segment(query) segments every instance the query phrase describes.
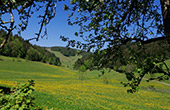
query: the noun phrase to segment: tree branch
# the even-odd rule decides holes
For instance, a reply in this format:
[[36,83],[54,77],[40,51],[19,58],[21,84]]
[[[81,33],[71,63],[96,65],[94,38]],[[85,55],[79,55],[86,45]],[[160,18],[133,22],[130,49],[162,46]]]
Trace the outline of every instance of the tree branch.
[[43,15],[43,20],[42,20],[40,28],[38,33],[36,33],[37,37],[36,40],[37,42],[39,38],[43,27],[43,25],[45,21],[48,11],[49,6],[52,1],[53,0],[50,0],[47,5],[44,16]]
[[140,38],[132,37],[130,38],[126,38],[126,39],[121,41],[122,44],[126,44],[127,42],[135,40],[137,42],[141,42],[142,44],[146,44],[157,41],[164,40],[168,40],[170,38],[165,37],[161,37],[153,38],[146,40],[141,40]]
[[[134,5],[137,1],[135,0],[133,0],[126,12],[124,13],[122,17],[122,21],[124,21],[126,18],[128,14],[129,14],[128,20],[130,17],[132,9],[133,11]],[[125,1],[128,2],[129,2],[129,0]]]
[[29,41],[37,39],[37,37],[35,37],[25,40],[26,42],[30,42]]
[[31,6],[32,5],[34,0],[27,0],[29,1],[25,2],[25,4],[20,8],[19,13],[20,14],[23,10],[29,6]]
[[170,76],[170,72],[169,68],[165,62],[163,60],[163,63],[165,66],[167,70],[168,74],[166,75]]
[[11,22],[9,21],[4,21],[0,18],[1,23],[0,24],[6,24]]
[[12,5],[13,4],[9,3],[9,13],[11,18],[10,19],[10,26],[8,30],[6,26],[6,28],[8,32],[4,39],[3,40],[0,46],[0,49],[4,47],[4,46],[7,42],[13,29],[15,28],[13,28],[14,26],[14,18],[12,10]]

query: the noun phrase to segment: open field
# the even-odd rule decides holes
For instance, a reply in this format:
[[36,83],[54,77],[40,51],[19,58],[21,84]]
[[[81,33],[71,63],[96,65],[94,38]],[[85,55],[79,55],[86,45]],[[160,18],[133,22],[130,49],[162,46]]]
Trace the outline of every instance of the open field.
[[36,105],[45,108],[43,109],[50,108],[54,108],[54,110],[114,110],[170,110],[170,86],[153,81],[148,83],[144,81],[142,83],[140,93],[129,94],[125,91],[129,88],[122,87],[124,86],[120,84],[120,81],[126,81],[125,76],[122,74],[117,73],[113,71],[112,72],[108,72],[103,76],[99,78],[97,74],[102,74],[97,71],[88,72],[84,73],[84,78],[82,83],[79,77],[81,73],[73,71],[66,68],[54,66],[42,63],[36,62],[27,61],[22,59],[5,57],[0,55],[0,86],[8,86],[10,87],[14,85],[18,82],[26,82],[31,79],[35,80],[36,85],[35,86],[36,91],[35,94],[36,101]]
[[72,69],[73,68],[73,64],[80,58],[83,57],[81,55],[77,56],[76,54],[76,56],[72,56],[68,57],[65,56],[59,52],[55,51],[50,50],[52,49],[46,49],[52,53],[54,53],[56,56],[60,58],[61,64],[62,67],[66,67]]

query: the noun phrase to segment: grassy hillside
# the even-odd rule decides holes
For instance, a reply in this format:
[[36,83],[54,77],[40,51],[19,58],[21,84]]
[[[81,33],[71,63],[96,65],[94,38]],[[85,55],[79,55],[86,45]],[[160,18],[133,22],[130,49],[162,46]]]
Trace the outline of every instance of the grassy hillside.
[[169,67],[170,65],[170,59],[168,60],[166,60],[166,63]]
[[[162,84],[156,82],[152,82],[148,83],[144,82],[142,83],[140,93],[129,94],[125,91],[128,89],[121,86],[120,81],[126,81],[126,80],[123,74],[120,74],[113,71],[112,72],[108,72],[103,76],[99,78],[97,75],[101,73],[97,71],[87,72],[84,73],[84,79],[81,83],[80,77],[80,73],[61,67],[54,66],[38,62],[27,61],[25,60],[0,56],[0,86],[12,86],[16,84],[14,83],[21,82],[25,82],[30,79],[35,80],[36,86],[35,84],[36,94],[35,92],[36,102],[37,106],[41,106],[45,109],[46,108],[54,108],[54,110],[170,110],[170,105],[169,107],[170,99],[170,86]],[[153,85],[156,90],[152,89]]]
[[[56,51],[61,53],[65,56],[67,57],[72,56],[76,56],[76,55],[78,51],[77,49],[70,48],[66,47],[62,47],[54,46],[55,47],[51,47],[47,48],[53,51]],[[80,55],[85,56],[90,54],[90,52],[81,51],[81,53],[79,53]]]
[[49,52],[53,53],[58,57],[59,57],[61,62],[61,66],[66,67],[72,69],[73,67],[73,65],[77,60],[78,59],[82,57],[81,55],[77,56],[78,55],[74,56],[71,56],[67,57],[62,54],[62,53],[56,51],[52,51],[50,48],[46,50],[51,51]]
[[[61,63],[58,57],[57,57],[52,53],[51,53],[44,48],[36,45],[33,45],[27,41],[25,41],[22,37],[18,35],[14,35],[14,36],[10,36],[10,38],[6,44],[5,44],[3,48],[0,48],[0,55],[2,55],[12,57],[17,57],[22,58],[33,61],[37,61],[51,64],[59,66]],[[2,42],[4,38],[7,34],[5,30],[0,29],[0,43]],[[12,35],[12,33],[10,34]]]

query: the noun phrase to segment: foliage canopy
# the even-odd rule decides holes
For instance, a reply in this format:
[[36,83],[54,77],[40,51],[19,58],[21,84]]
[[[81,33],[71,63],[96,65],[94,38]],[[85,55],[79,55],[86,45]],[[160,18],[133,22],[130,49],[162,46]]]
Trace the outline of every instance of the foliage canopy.
[[[162,73],[162,75],[156,78],[150,78],[149,80],[157,79],[160,80],[164,80],[169,79],[170,74],[169,69],[164,61],[165,59],[165,55],[156,55],[146,53],[146,48],[147,44],[152,42],[164,40],[168,41],[168,48],[170,43],[170,35],[168,30],[170,26],[168,21],[170,17],[170,12],[169,8],[170,4],[167,0],[161,0],[159,5],[156,0],[99,0],[95,1],[89,0],[72,0],[72,7],[65,6],[65,10],[70,11],[70,14],[68,18],[68,25],[78,25],[81,29],[77,32],[75,32],[75,36],[82,37],[85,43],[73,40],[69,40],[69,38],[62,36],[63,41],[68,41],[68,45],[79,48],[89,51],[94,49],[94,55],[92,59],[94,64],[94,68],[99,69],[104,68],[109,68],[113,69],[117,64],[114,62],[119,58],[123,65],[135,64],[136,68],[130,72],[124,72],[126,75],[129,82],[124,84],[124,86],[129,86],[133,89],[127,90],[130,92],[136,92],[141,81],[144,77],[147,74]],[[122,46],[127,46],[128,55],[122,54],[125,53],[121,50]],[[142,54],[145,59],[139,60],[138,56]],[[127,43],[134,43],[135,47],[131,46],[128,47]],[[156,63],[160,62],[165,68],[156,64]],[[136,51],[137,48],[140,51]]]
[[[81,29],[77,32],[75,32],[75,36],[78,36],[84,39],[85,43],[73,40],[68,40],[70,39],[63,36],[61,36],[63,41],[68,41],[68,45],[74,47],[89,51],[94,49],[94,56],[92,60],[95,68],[99,69],[105,67],[112,68],[117,64],[113,63],[115,58],[119,58],[125,65],[132,64],[136,65],[136,69],[134,71],[126,73],[127,78],[130,82],[123,84],[126,86],[130,86],[133,88],[129,92],[135,92],[141,81],[146,74],[153,74],[157,72],[162,73],[162,75],[154,79],[164,80],[169,78],[170,74],[169,70],[164,60],[164,55],[159,56],[155,56],[148,54],[144,55],[145,59],[141,61],[137,60],[138,54],[146,53],[145,44],[156,41],[165,40],[170,44],[170,31],[167,29],[170,29],[170,4],[169,0],[160,0],[160,4],[157,3],[157,0],[71,0],[71,7],[65,5],[63,9],[70,11],[70,14],[68,18],[68,25],[78,25]],[[40,9],[44,9],[44,15],[37,16],[41,19],[39,23],[40,27],[39,31],[36,33],[36,37],[30,39],[27,41],[34,39],[38,40],[40,36],[46,35],[46,28],[43,35],[41,34],[43,26],[47,25],[50,21],[55,15],[56,4],[57,0],[29,0],[25,1],[17,0],[4,0],[0,2],[0,27],[7,31],[7,35],[5,35],[0,47],[1,49],[5,45],[10,37],[11,32],[16,28],[20,31],[24,31],[28,25],[28,21],[32,14]],[[135,47],[128,47],[129,55],[125,56],[122,54],[121,47],[125,45],[126,47],[129,42],[134,43],[140,51],[135,51]],[[17,11],[21,24],[15,24],[14,20],[13,11]],[[7,13],[10,17],[10,21],[5,21],[2,16]],[[165,69],[161,66],[157,66],[158,61],[164,65]],[[103,52],[103,46],[105,49]],[[112,67],[108,66],[106,65],[111,65]]]

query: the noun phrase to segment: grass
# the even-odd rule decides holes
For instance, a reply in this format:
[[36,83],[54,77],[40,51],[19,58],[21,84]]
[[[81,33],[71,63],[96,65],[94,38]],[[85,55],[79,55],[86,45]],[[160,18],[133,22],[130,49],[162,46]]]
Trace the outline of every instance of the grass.
[[72,69],[73,67],[73,65],[77,60],[78,59],[82,57],[81,55],[77,56],[76,54],[76,56],[72,56],[68,57],[65,56],[59,52],[50,50],[51,49],[46,49],[49,51],[53,53],[58,57],[59,57],[62,65],[60,66]]
[[[151,74],[147,75],[146,76],[147,79],[151,77],[158,77],[164,74],[156,73],[158,74],[154,74],[150,75]],[[168,60],[165,61],[165,62],[169,69],[170,67],[170,59]],[[170,80],[167,80],[163,81],[160,82],[164,82],[170,84]],[[164,65],[163,67],[165,69],[166,69]]]
[[[26,61],[26,60],[1,56],[0,57],[1,61],[0,62],[0,85],[6,86],[10,87],[15,85],[18,82],[25,82],[30,79],[34,79],[36,84],[35,87],[36,91],[34,95],[36,99],[36,105],[44,108],[45,109],[53,108],[55,110],[170,110],[170,105],[169,107],[170,99],[170,93],[163,91],[157,91],[146,89],[150,86],[154,86],[154,88],[164,90],[170,90],[169,86],[165,85],[155,82],[146,83],[144,80],[142,83],[140,93],[129,94],[125,91],[129,88],[122,87],[124,86],[120,84],[120,81],[126,81],[125,76],[122,74],[117,73],[113,71],[109,72],[106,72],[104,76],[98,78],[98,74],[102,74],[98,71],[88,71],[84,73],[84,79],[82,84],[79,78],[80,73],[61,67],[54,66],[37,62]],[[108,84],[105,83],[108,81]]]
[[[170,69],[170,59],[165,62],[168,66]],[[165,82],[170,84],[170,80],[169,80],[165,81]]]

